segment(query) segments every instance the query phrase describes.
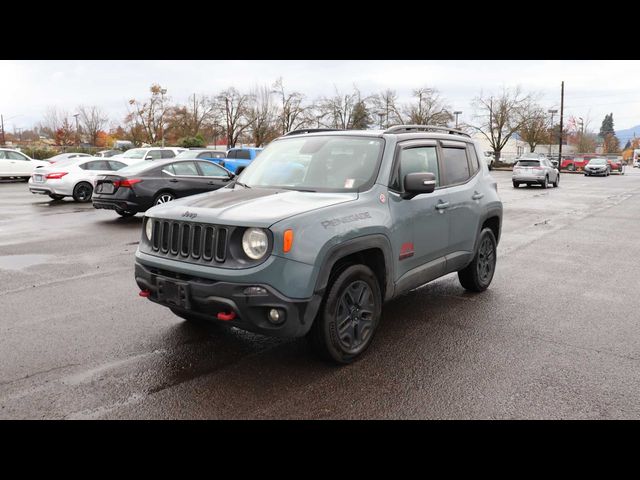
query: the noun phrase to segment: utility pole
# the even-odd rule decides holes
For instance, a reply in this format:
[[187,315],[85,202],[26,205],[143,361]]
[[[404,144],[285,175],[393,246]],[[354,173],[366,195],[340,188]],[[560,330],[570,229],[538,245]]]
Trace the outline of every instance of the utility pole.
[[6,144],[5,137],[5,133],[3,119],[3,117],[4,116],[0,115],[0,124],[2,131],[2,144],[3,146]]
[[77,113],[73,115],[75,117],[76,129],[76,146],[80,145],[79,144],[79,129],[78,118],[79,114]]
[[[554,114],[558,112],[557,110],[551,109],[547,112],[551,114],[551,129],[553,132],[554,123],[553,125],[553,120]],[[549,147],[549,157],[551,157],[552,151],[552,136],[550,136]]]
[[559,143],[558,164],[560,169],[562,162],[561,158],[562,154],[562,145],[563,123],[563,115],[564,93],[564,81],[562,81],[561,86],[561,99],[560,118],[559,139]]

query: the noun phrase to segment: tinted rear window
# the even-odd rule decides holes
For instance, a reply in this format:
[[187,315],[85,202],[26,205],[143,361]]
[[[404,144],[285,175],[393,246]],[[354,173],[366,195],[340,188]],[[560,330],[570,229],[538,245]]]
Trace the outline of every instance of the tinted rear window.
[[517,166],[526,167],[531,167],[540,166],[540,161],[538,160],[522,160],[518,161]]

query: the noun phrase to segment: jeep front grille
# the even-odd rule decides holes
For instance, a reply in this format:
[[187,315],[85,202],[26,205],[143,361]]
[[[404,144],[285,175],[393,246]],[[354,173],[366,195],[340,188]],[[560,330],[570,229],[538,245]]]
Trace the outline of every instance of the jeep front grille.
[[186,222],[162,220],[149,220],[153,221],[151,246],[154,252],[170,258],[200,260],[204,262],[214,262],[223,263],[226,259],[228,228],[196,224]]

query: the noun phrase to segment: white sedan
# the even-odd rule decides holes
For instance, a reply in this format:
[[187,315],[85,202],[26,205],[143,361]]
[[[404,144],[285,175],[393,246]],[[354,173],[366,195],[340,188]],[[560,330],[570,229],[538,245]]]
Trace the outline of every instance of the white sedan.
[[29,180],[29,190],[35,194],[45,194],[55,200],[59,200],[70,195],[75,201],[83,203],[90,201],[93,191],[93,182],[96,175],[107,174],[125,167],[134,162],[121,159],[93,157],[83,157],[59,161],[46,167],[38,169]]
[[33,159],[22,153],[12,149],[6,148],[0,148],[0,178],[6,177],[25,178],[29,178],[36,168],[48,166],[51,164],[47,161],[37,160]]

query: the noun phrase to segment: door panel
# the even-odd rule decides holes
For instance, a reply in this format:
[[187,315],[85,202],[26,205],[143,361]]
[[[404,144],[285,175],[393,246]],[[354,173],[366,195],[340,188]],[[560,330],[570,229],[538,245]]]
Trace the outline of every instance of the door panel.
[[[446,205],[448,195],[445,189],[440,188],[440,167],[438,161],[437,149],[435,145],[424,145],[419,142],[411,142],[400,146],[389,186],[398,192],[390,191],[389,202],[394,230],[392,234],[392,243],[395,259],[398,263],[396,280],[400,279],[403,286],[413,288],[442,274],[449,234],[449,223]],[[432,173],[436,176],[436,190],[431,193],[418,195],[410,199],[402,198],[404,175],[417,172]]]

